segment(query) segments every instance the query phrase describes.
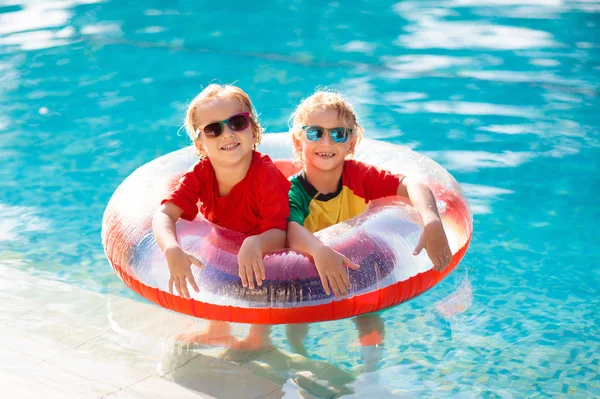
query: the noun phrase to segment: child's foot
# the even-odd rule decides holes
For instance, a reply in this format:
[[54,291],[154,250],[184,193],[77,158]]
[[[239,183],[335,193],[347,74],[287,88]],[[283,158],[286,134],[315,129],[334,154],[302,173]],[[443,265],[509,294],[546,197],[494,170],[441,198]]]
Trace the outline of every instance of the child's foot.
[[305,347],[302,342],[294,342],[290,341],[290,347],[293,353],[295,353],[309,359],[309,355]]
[[235,363],[242,364],[252,361],[270,352],[275,347],[271,345],[272,346],[267,346],[260,349],[252,349],[254,350],[245,349],[231,348],[223,352],[221,355],[222,358]]
[[234,347],[230,347],[230,349],[224,353],[222,357],[230,361],[242,364],[252,360],[274,349],[274,347],[270,338],[270,326],[265,326],[253,325],[250,330],[248,336],[244,340],[238,341]]
[[207,330],[202,332],[193,332],[180,334],[175,338],[179,341],[185,344],[195,344],[213,346],[223,346],[229,348],[236,348],[239,342],[238,339],[231,334],[231,326],[227,323],[215,322],[210,324]]
[[252,351],[265,350],[269,350],[273,348],[272,342],[269,336],[255,335],[250,334],[244,340],[238,341],[237,346],[233,349]]
[[303,323],[305,324],[291,324],[286,327],[287,338],[292,352],[303,356],[308,359],[309,355],[304,345],[304,343],[308,334],[309,324]]
[[233,348],[237,347],[239,340],[235,337],[230,335],[228,336],[216,336],[208,332],[194,332],[190,333],[180,334],[175,338],[183,344],[193,344],[211,346],[221,346],[229,348]]

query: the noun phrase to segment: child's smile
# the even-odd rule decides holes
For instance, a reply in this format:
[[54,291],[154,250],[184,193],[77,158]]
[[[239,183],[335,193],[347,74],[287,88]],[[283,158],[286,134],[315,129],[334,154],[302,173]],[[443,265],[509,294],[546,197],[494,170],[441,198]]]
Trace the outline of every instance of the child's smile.
[[234,142],[235,143],[231,143],[221,146],[221,148],[220,149],[224,151],[232,151],[240,147],[240,143]]
[[317,155],[326,158],[330,158],[335,156],[336,155],[335,153],[325,152],[317,152]]

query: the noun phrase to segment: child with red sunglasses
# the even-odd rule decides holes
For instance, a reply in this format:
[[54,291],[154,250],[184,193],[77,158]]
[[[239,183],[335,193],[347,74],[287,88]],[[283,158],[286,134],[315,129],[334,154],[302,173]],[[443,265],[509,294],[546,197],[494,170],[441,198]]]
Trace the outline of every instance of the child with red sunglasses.
[[[158,244],[165,254],[170,272],[169,291],[173,294],[173,286],[183,298],[191,298],[188,285],[195,291],[200,292],[191,271],[191,264],[203,268],[203,264],[196,258],[182,249],[176,237],[176,221],[180,218],[193,221],[199,211],[209,221],[219,226],[247,235],[238,251],[239,275],[244,287],[255,288],[255,282],[260,286],[265,278],[265,270],[262,258],[264,252],[279,249],[285,246],[287,219],[289,215],[288,194],[290,183],[277,168],[269,157],[256,151],[262,136],[262,130],[253,107],[247,94],[237,86],[210,84],[193,99],[188,108],[185,121],[185,127],[196,148],[200,160],[182,177],[172,193],[163,200],[153,219],[153,230]],[[231,326],[226,322],[210,321],[207,332],[181,337],[185,340],[208,344],[223,344],[243,349],[251,349],[269,346],[269,326],[252,325],[248,338],[242,342],[237,342],[231,335]]]
[[[394,174],[367,164],[349,159],[362,136],[363,131],[351,106],[336,92],[318,91],[302,101],[294,112],[291,130],[294,150],[303,167],[302,171],[291,178],[292,186],[289,193],[290,209],[287,237],[290,248],[309,254],[313,258],[325,292],[336,296],[347,295],[347,289],[351,288],[347,273],[344,268],[358,269],[359,265],[353,263],[343,255],[322,243],[313,233],[361,214],[371,200],[396,195],[408,198],[421,216],[424,226],[424,232],[413,254],[418,255],[424,247],[436,270],[441,272],[449,263],[452,256],[432,192],[427,186],[411,178]],[[378,348],[383,343],[384,325],[378,312],[357,317],[353,320],[359,332],[359,340],[364,349],[365,370],[372,370],[376,365]],[[308,331],[308,325],[288,325],[288,338],[293,350],[304,356],[308,355],[303,343]]]

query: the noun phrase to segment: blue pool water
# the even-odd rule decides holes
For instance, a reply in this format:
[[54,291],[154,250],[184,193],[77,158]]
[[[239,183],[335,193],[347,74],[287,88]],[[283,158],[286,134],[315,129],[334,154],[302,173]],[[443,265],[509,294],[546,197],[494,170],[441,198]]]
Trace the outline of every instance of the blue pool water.
[[[386,394],[419,397],[600,397],[599,265],[598,226],[600,99],[600,0],[455,0],[390,2],[382,1],[270,1],[261,6],[240,6],[237,2],[179,1],[167,6],[162,1],[126,2],[85,0],[41,1],[8,0],[0,3],[0,262],[31,273],[103,292],[113,285],[120,295],[133,295],[119,282],[106,261],[100,241],[101,217],[112,192],[131,171],[156,157],[190,144],[179,130],[186,104],[208,82],[236,83],[250,94],[267,132],[284,131],[294,106],[318,86],[334,87],[354,103],[368,137],[408,145],[440,162],[462,183],[474,213],[474,237],[464,261],[449,278],[429,292],[386,313],[386,343],[380,370],[361,397]],[[356,375],[362,363],[360,348],[347,344],[357,337],[350,320],[313,325],[308,352]],[[283,329],[274,330],[275,343],[286,350]],[[444,305],[457,303],[459,314],[443,312]]]

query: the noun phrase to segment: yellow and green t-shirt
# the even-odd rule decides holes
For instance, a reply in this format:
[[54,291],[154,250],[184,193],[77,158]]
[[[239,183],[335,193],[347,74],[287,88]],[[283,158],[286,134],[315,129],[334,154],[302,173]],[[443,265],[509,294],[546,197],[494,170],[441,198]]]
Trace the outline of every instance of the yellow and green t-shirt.
[[384,197],[396,195],[398,187],[404,176],[395,174],[364,163],[352,160],[345,160],[341,177],[336,192],[325,194],[319,193],[307,180],[304,170],[290,178],[292,185],[289,192],[290,210],[290,216],[288,220],[299,223],[313,233],[356,216],[364,212],[369,201]]

